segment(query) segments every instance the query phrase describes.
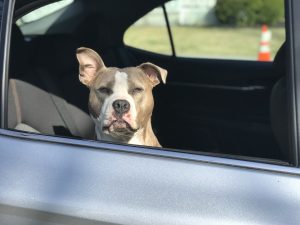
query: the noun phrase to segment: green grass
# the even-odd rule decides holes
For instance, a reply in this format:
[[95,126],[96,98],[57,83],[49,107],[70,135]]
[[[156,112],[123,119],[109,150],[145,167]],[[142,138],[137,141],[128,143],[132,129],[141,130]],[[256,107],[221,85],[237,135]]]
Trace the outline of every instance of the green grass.
[[[261,28],[231,28],[209,27],[173,27],[172,30],[175,46],[177,56],[181,56],[226,58],[247,59],[256,59],[258,54],[261,32]],[[159,53],[170,54],[171,51],[166,29],[163,27],[151,27],[133,26],[125,34],[124,40],[127,45]],[[269,28],[272,32],[272,39],[270,43],[271,51],[271,56],[273,57],[285,39],[285,33],[284,28],[275,27],[277,28]]]

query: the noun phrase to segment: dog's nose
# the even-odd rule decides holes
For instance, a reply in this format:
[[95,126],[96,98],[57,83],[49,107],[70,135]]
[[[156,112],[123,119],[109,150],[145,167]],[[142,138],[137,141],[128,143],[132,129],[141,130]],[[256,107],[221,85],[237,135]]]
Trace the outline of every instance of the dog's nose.
[[115,100],[112,105],[113,105],[113,107],[117,114],[121,115],[129,111],[130,107],[130,103],[128,101],[124,100]]

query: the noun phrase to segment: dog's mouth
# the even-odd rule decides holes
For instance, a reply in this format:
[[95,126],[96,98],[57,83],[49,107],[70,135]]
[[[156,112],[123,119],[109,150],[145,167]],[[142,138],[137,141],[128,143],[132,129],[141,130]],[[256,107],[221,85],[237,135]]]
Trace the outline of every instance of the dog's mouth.
[[113,138],[119,141],[127,143],[133,136],[138,129],[133,128],[128,122],[123,119],[118,119],[113,121],[108,125],[103,127],[103,132],[107,134]]
[[120,132],[125,131],[135,133],[138,129],[133,128],[128,122],[123,119],[118,119],[113,121],[108,125],[103,127],[103,131],[109,132]]

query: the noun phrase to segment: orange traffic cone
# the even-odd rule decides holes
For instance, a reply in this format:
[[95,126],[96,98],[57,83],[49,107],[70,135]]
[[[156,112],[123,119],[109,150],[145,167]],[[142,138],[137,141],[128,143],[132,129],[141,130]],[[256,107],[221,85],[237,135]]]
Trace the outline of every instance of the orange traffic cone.
[[261,38],[260,47],[258,57],[258,61],[271,61],[270,45],[271,37],[272,35],[270,30],[269,32],[267,25],[263,25],[262,27],[262,31]]

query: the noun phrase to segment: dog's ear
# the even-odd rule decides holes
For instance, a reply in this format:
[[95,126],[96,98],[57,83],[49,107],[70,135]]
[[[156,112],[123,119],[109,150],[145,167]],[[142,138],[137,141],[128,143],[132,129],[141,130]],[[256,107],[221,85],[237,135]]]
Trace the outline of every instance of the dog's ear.
[[161,80],[164,83],[166,83],[167,74],[167,70],[164,69],[151,63],[147,62],[148,63],[144,63],[138,66],[137,67],[141,69],[147,75],[150,80],[151,83],[153,87],[159,84]]
[[98,53],[91,49],[89,48],[81,47],[76,50],[76,56],[79,63],[79,81],[88,86],[89,88],[92,82],[100,71],[106,68],[101,58]]

